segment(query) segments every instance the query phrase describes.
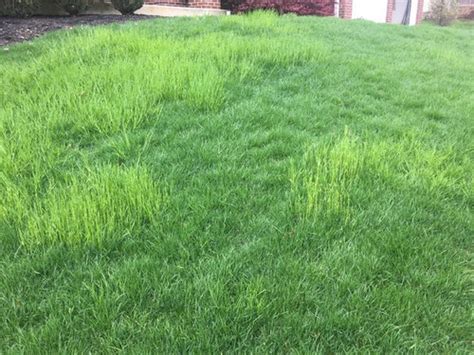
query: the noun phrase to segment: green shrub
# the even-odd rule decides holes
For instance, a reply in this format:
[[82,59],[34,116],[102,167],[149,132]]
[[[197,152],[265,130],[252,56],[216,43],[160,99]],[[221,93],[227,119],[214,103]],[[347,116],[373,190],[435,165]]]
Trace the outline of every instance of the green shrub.
[[431,19],[436,23],[441,26],[445,26],[449,25],[456,19],[458,11],[458,0],[432,0],[431,5]]
[[70,15],[77,15],[81,12],[85,11],[87,8],[87,1],[85,0],[60,0],[60,4],[65,11]]
[[112,3],[115,9],[122,13],[120,14],[127,15],[132,14],[137,10],[143,6],[144,2],[144,0],[112,0]]
[[0,0],[0,16],[8,16],[25,17],[29,17],[35,14],[39,7],[39,0]]

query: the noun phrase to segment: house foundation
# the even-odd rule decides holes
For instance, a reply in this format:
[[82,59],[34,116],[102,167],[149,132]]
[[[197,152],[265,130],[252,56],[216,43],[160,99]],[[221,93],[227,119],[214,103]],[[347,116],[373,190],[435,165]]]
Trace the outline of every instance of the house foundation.
[[145,5],[155,5],[174,6],[187,7],[191,8],[206,9],[221,9],[221,4],[220,0],[145,0]]

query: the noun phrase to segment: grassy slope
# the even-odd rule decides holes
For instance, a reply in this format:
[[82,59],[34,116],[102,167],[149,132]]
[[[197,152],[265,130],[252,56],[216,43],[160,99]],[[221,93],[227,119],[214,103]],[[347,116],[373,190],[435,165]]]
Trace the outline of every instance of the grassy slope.
[[471,331],[469,282],[473,229],[474,27],[467,23],[441,29],[426,25],[414,28],[315,18],[277,17],[267,13],[244,17],[161,20],[58,32],[0,53],[0,351],[137,351],[154,349],[163,352],[204,351],[365,351],[388,352],[469,351]]

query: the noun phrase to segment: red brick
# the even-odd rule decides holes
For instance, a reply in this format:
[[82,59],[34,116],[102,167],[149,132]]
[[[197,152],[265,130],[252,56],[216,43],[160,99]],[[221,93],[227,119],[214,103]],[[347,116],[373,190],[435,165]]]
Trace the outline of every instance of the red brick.
[[145,0],[146,5],[147,4],[160,5],[179,6],[195,8],[207,8],[220,9],[221,5],[220,0],[188,0],[190,1],[184,0]]
[[417,24],[421,23],[421,22],[423,18],[423,12],[424,4],[424,0],[418,0],[418,6],[417,11],[416,22]]
[[388,0],[387,3],[387,7],[386,22],[388,23],[392,23],[393,17],[394,4],[394,0]]
[[339,5],[339,17],[342,18],[347,19],[351,19],[352,17],[352,0],[340,0]]

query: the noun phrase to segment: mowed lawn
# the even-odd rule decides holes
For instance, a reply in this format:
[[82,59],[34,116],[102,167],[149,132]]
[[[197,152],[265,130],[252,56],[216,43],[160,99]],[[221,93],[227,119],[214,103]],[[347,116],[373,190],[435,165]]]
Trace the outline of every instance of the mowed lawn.
[[187,353],[351,352],[466,353],[472,351],[474,156],[474,24],[465,22],[444,29],[426,23],[415,28],[327,18],[282,16],[258,12],[248,16],[189,19],[159,19],[136,23],[55,32],[35,41],[0,49],[0,353],[54,353],[118,352]]

